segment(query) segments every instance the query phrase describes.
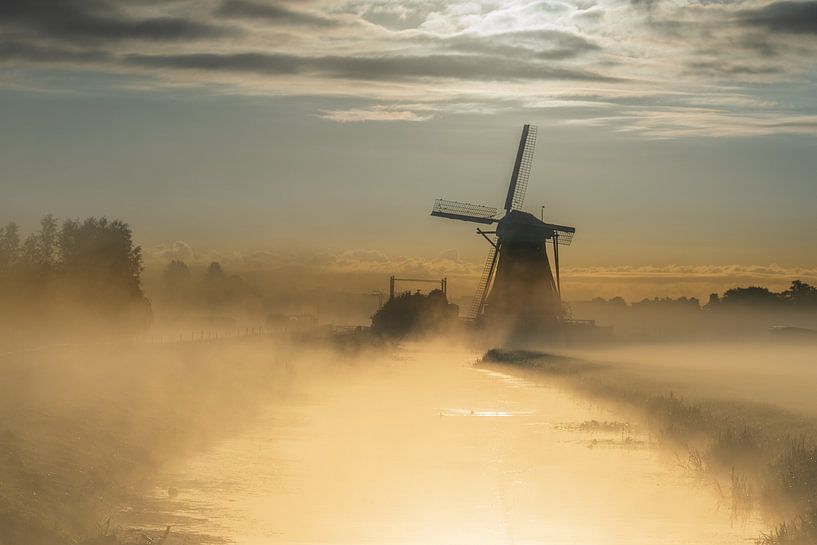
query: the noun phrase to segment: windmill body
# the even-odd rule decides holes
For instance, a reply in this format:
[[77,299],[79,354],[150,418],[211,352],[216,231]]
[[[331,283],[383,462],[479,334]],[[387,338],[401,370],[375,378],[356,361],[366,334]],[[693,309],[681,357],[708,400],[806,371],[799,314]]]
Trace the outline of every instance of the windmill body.
[[546,321],[554,319],[560,312],[561,306],[558,290],[548,257],[546,243],[550,236],[546,224],[527,212],[511,211],[498,224],[496,233],[500,250],[495,274],[490,291],[484,305],[485,316],[504,318],[522,317],[527,320]]
[[[470,312],[470,317],[479,320],[502,320],[517,326],[546,327],[558,323],[562,313],[558,252],[559,245],[569,245],[576,228],[546,223],[521,209],[529,176],[536,136],[536,126],[525,125],[505,203],[505,214],[497,220],[498,209],[494,208],[438,199],[431,215],[488,225],[496,224],[496,231],[476,230],[492,244]],[[552,247],[555,269],[551,264],[548,253],[549,242]]]

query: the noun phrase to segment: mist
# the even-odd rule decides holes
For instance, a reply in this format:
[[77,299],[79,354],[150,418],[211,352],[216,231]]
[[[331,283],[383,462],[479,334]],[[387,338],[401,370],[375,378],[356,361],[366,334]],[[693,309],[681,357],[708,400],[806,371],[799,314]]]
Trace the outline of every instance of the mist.
[[476,317],[469,299],[448,290],[448,279],[408,277],[391,294],[376,288],[389,277],[349,277],[241,270],[229,262],[185,260],[176,255],[146,270],[130,226],[123,221],[94,218],[61,220],[48,216],[29,234],[10,222],[0,233],[3,312],[0,357],[0,543],[28,544],[269,543],[494,543],[545,542],[555,536],[576,543],[728,543],[752,541],[768,545],[813,542],[817,409],[812,386],[817,380],[817,288],[794,278],[785,289],[738,285],[710,295],[704,304],[695,296],[562,301],[552,277],[543,284],[543,312],[513,312],[516,297],[531,304],[523,289],[531,268],[508,269],[500,281],[516,286],[505,301],[486,296]]

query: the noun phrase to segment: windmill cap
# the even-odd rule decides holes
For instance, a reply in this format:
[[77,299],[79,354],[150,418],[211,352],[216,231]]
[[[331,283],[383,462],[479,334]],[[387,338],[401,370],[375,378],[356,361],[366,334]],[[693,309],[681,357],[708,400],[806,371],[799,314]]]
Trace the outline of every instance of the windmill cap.
[[517,210],[512,210],[505,215],[498,223],[497,230],[497,234],[503,243],[540,243],[544,240],[552,238],[557,227],[564,228],[545,223],[530,213]]

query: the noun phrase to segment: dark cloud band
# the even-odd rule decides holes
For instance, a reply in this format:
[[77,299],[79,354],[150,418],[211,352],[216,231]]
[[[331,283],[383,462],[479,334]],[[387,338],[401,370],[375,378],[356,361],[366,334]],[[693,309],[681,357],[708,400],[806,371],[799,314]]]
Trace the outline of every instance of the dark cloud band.
[[396,56],[388,57],[344,57],[338,56],[308,57],[282,54],[242,53],[238,54],[137,55],[130,55],[125,58],[129,65],[144,67],[236,72],[251,72],[266,75],[315,74],[342,79],[387,80],[426,78],[445,78],[471,80],[542,80],[619,81],[614,78],[588,71],[548,66],[543,64],[492,57],[473,55]]
[[166,16],[139,18],[123,15],[114,2],[104,2],[100,0],[0,0],[0,24],[11,25],[17,30],[25,30],[38,33],[43,38],[51,40],[75,41],[114,41],[128,39],[137,39],[159,41],[188,40],[234,34],[236,30],[219,25],[182,18]]
[[817,35],[817,2],[813,1],[802,2],[786,1],[780,1],[769,4],[762,8],[745,12],[740,19],[744,24],[762,28],[772,32],[799,34],[810,34]]
[[217,11],[218,15],[229,17],[260,20],[267,22],[296,25],[324,27],[336,26],[340,23],[333,19],[320,15],[292,9],[282,4],[272,3],[264,3],[246,0],[224,0]]

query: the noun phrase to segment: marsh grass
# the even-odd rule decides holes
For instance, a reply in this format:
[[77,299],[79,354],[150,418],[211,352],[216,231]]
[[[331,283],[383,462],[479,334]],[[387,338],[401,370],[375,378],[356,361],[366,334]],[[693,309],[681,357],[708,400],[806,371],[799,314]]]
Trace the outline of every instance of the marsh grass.
[[754,498],[752,485],[748,477],[740,473],[732,467],[730,475],[731,512],[734,518],[738,518],[742,515],[748,515],[752,510],[754,506]]
[[689,452],[687,460],[678,463],[698,475],[710,474],[718,484],[718,477],[726,478],[729,485],[728,495],[717,485],[723,496],[729,499],[733,516],[750,511],[758,504],[771,516],[787,520],[757,540],[760,545],[796,545],[817,543],[817,423],[804,420],[797,415],[775,408],[758,404],[718,401],[692,401],[663,388],[660,384],[635,379],[609,367],[535,352],[506,352],[491,350],[482,358],[480,365],[511,365],[527,372],[545,373],[564,380],[590,394],[634,409],[643,417],[658,440]]
[[817,511],[812,510],[800,515],[788,522],[784,522],[780,524],[769,533],[764,533],[757,541],[758,545],[814,545],[817,534]]
[[693,446],[689,446],[686,459],[682,459],[676,452],[676,459],[679,466],[687,472],[699,476],[705,476],[709,471],[709,469],[700,450]]

